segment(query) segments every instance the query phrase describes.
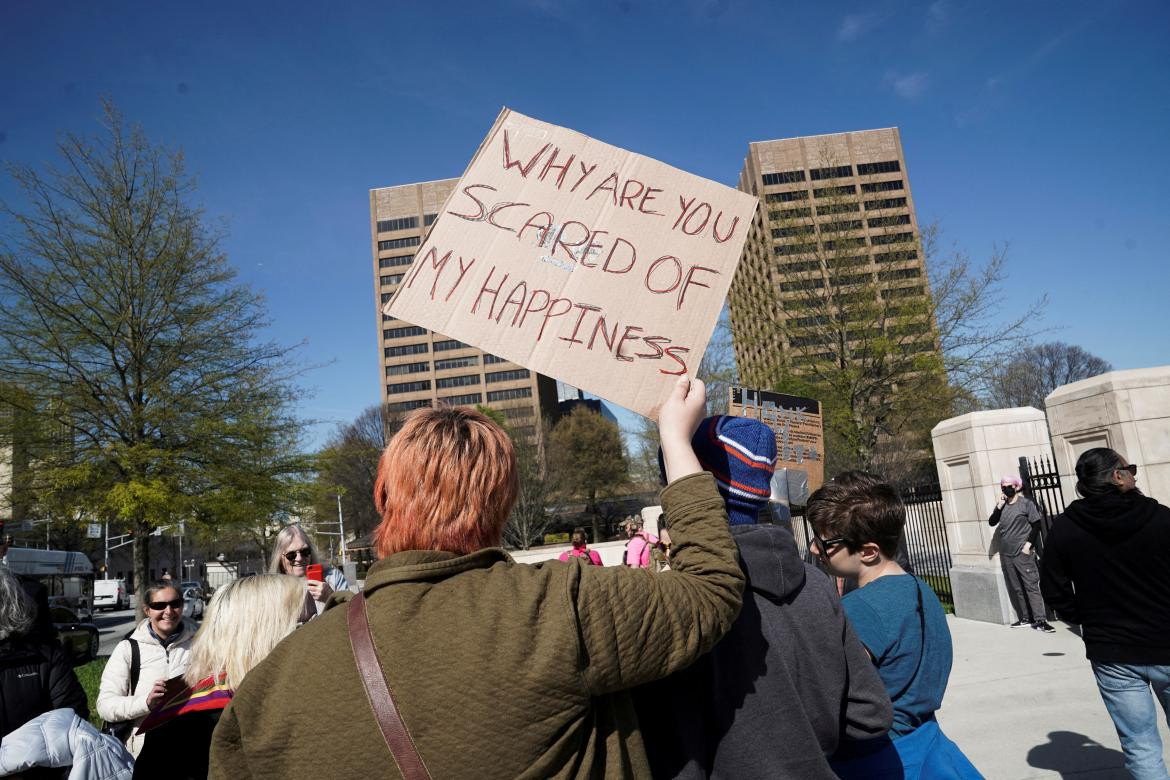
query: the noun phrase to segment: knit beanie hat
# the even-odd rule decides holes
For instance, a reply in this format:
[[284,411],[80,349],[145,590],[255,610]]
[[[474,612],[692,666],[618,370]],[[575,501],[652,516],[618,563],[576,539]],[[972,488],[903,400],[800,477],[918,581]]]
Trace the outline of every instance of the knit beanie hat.
[[[692,441],[692,446],[703,469],[713,474],[718,488],[726,503],[730,525],[756,524],[759,510],[767,503],[771,495],[771,478],[775,470],[776,448],[775,433],[760,421],[741,417],[721,415],[706,418],[700,423]],[[660,465],[665,473],[660,449],[659,455]]]

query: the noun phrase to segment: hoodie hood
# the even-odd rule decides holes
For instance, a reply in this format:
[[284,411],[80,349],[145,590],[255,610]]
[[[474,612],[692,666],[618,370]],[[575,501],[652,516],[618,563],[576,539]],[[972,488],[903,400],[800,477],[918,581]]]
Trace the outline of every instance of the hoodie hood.
[[1157,501],[1134,491],[1124,493],[1113,493],[1075,500],[1065,510],[1065,516],[1087,532],[1103,540],[1118,541],[1129,537],[1138,532],[1154,518],[1160,506]]
[[738,547],[741,567],[747,580],[747,588],[775,601],[783,600],[798,591],[804,585],[806,574],[805,565],[799,553],[793,534],[779,525],[741,525],[731,527],[731,533]]

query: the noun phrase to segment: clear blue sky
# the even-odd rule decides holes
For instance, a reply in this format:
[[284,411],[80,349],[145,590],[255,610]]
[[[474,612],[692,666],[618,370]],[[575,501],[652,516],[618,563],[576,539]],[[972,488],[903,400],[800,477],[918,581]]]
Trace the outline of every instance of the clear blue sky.
[[[738,174],[749,141],[892,126],[900,127],[920,221],[940,218],[949,238],[980,259],[997,243],[1010,242],[1012,289],[1002,302],[1008,311],[1045,292],[1053,299],[1042,326],[1125,369],[1170,363],[1170,2],[1110,1],[788,3],[742,0],[503,0],[497,3],[375,2],[34,3],[10,0],[0,8],[0,159],[38,165],[50,160],[59,131],[95,131],[101,95],[109,96],[156,141],[184,148],[205,209],[231,229],[225,248],[245,280],[267,294],[275,336],[288,343],[305,341],[304,362],[330,364],[307,377],[316,395],[302,406],[303,416],[326,421],[314,441],[379,399],[380,372],[368,226],[369,188],[459,175],[503,104],[731,185]],[[11,184],[2,182],[0,197],[12,197]]]

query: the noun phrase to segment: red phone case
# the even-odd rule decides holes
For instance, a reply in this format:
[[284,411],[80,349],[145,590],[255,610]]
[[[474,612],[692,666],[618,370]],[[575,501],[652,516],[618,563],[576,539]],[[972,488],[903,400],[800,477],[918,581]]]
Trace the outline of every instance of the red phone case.
[[310,564],[307,568],[306,573],[306,577],[308,580],[319,581],[323,581],[323,564]]

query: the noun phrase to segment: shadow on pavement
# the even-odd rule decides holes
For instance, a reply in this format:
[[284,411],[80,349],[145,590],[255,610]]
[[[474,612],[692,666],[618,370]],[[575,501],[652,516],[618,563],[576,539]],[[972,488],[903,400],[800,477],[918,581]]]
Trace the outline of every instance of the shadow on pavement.
[[[1124,769],[1124,757],[1121,751],[1103,746],[1085,735],[1067,731],[1055,731],[1048,734],[1049,742],[1032,748],[1027,755],[1027,763],[1034,768],[1056,771],[1063,778],[1106,777],[1129,778]],[[1107,771],[1116,769],[1116,774]]]

